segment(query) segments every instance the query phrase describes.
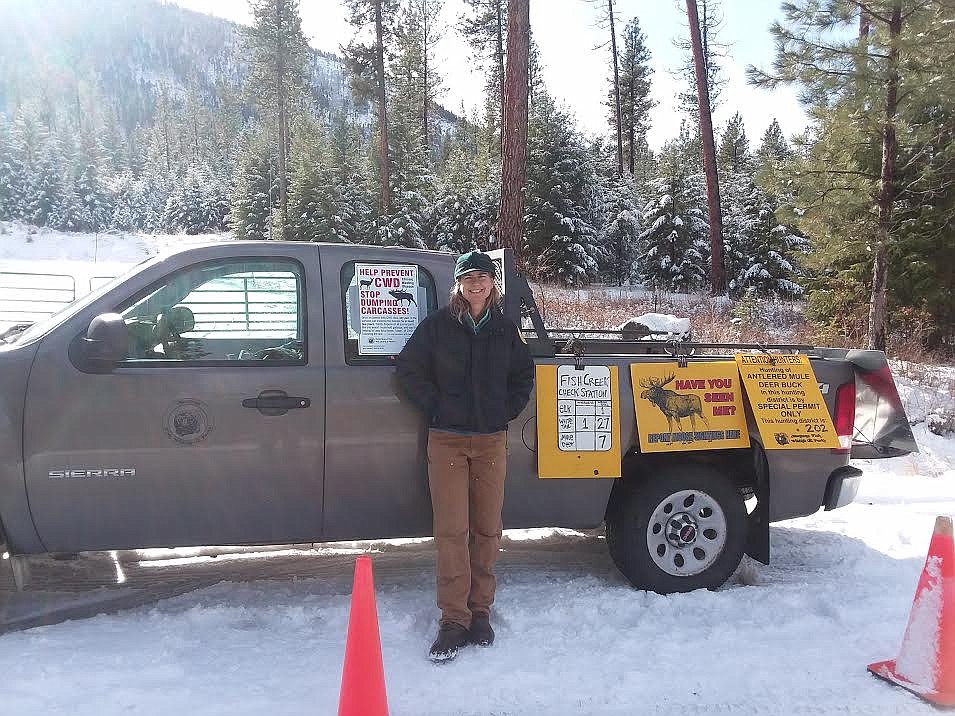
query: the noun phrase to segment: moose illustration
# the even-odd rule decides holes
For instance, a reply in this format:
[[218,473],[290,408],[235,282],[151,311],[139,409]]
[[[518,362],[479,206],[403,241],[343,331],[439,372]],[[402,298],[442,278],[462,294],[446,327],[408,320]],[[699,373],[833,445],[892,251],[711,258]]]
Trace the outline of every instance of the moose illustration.
[[413,304],[417,307],[417,304],[412,294],[408,292],[399,290],[392,290],[388,292],[391,296],[400,302],[406,300]]
[[639,381],[640,386],[647,389],[641,392],[640,397],[648,400],[659,408],[667,418],[669,432],[673,433],[673,420],[676,420],[678,430],[683,431],[681,419],[689,417],[692,431],[696,431],[695,417],[698,416],[708,428],[708,422],[702,412],[702,404],[699,396],[679,394],[663,387],[675,379],[675,375],[671,374],[663,379],[651,377]]

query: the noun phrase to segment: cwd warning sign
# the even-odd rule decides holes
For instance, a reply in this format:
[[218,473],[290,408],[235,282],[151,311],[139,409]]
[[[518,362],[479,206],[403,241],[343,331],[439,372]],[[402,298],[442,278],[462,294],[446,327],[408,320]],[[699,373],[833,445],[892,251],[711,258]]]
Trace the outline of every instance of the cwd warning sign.
[[738,354],[736,359],[754,417],[763,438],[764,448],[770,449],[840,448],[840,443],[808,357],[803,355]]
[[417,304],[418,270],[417,265],[401,264],[358,264],[356,266],[356,278],[359,289],[358,353],[362,355],[393,355],[400,352],[419,323],[419,309]]

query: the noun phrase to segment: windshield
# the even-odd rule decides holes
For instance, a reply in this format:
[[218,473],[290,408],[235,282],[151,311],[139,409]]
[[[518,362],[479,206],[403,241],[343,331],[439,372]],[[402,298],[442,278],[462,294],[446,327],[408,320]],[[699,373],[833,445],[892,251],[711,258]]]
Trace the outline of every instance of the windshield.
[[21,333],[8,337],[7,340],[15,344],[24,344],[32,341],[46,334],[49,330],[72,317],[124,281],[132,274],[138,271],[156,257],[146,259],[123,273],[62,308],[48,317],[31,325]]

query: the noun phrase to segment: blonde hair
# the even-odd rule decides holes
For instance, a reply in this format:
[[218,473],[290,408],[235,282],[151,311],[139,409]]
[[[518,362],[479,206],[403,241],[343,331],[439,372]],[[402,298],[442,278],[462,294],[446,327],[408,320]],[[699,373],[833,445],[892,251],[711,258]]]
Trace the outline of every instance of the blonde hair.
[[[463,323],[464,317],[470,310],[470,305],[462,292],[463,284],[459,281],[455,281],[450,290],[449,307],[451,313],[459,322]],[[503,301],[503,297],[499,290],[497,283],[492,278],[492,286],[488,300],[484,308],[495,306],[501,308]]]

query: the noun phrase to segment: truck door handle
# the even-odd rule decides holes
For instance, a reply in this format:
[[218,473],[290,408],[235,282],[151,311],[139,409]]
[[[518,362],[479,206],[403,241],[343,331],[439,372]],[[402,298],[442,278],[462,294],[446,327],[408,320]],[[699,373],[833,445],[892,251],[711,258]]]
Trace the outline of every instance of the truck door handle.
[[311,398],[290,396],[283,390],[267,390],[262,392],[255,398],[247,398],[242,401],[243,407],[256,409],[264,415],[271,416],[282,415],[291,409],[302,409],[310,407]]

